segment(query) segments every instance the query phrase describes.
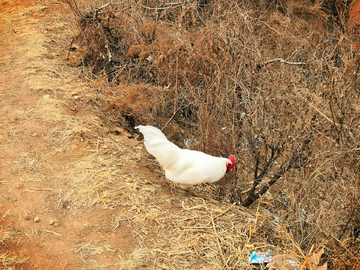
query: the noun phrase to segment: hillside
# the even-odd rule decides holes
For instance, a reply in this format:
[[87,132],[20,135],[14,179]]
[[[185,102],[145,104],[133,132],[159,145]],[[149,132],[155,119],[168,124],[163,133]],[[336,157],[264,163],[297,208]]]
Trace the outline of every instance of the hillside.
[[[11,0],[1,3],[0,116],[0,266],[7,269],[250,269],[248,258],[252,252],[272,250],[272,255],[290,256],[306,269],[356,269],[359,265],[359,169],[360,113],[359,100],[358,3],[306,1],[262,1],[253,3],[229,1],[181,1],[177,3],[162,1],[135,1],[113,2]],[[236,155],[239,161],[236,171],[216,184],[193,187],[189,192],[181,190],[167,180],[158,164],[145,150],[141,136],[133,130],[134,124],[149,124],[163,128],[167,136],[178,145],[220,156]]]

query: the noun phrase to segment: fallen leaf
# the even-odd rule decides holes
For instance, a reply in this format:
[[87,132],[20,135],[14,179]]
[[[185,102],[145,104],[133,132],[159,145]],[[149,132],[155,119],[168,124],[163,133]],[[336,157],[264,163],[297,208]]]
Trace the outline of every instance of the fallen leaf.
[[298,262],[292,255],[288,254],[280,254],[282,255],[277,255],[273,256],[272,261],[272,262],[267,265],[269,268],[269,270],[282,269],[296,270],[300,270],[301,266]]
[[324,248],[322,248],[318,253],[314,253],[309,257],[308,261],[313,264],[317,266],[319,264],[321,257],[324,253]]

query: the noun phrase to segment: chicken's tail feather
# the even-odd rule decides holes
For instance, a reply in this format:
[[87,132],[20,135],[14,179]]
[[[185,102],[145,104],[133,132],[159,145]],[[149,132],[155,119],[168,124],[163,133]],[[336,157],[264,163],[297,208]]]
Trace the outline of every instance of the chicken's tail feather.
[[154,127],[150,126],[138,126],[134,128],[139,130],[143,134],[144,138],[144,144],[148,152],[156,158],[157,160],[165,170],[169,169],[173,165],[177,158],[178,150],[181,150],[176,145],[171,142],[167,140],[166,136],[158,129]]
[[138,129],[144,136],[145,140],[150,141],[154,140],[155,139],[162,139],[167,140],[166,136],[157,128],[152,126],[145,126],[140,125],[135,127],[135,129]]

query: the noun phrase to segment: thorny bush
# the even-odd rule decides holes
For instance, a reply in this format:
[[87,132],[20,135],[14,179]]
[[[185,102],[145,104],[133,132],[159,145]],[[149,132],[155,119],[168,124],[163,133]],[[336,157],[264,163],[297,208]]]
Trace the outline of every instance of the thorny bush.
[[[81,64],[85,66],[95,81],[106,77],[109,87],[95,90],[105,94],[106,110],[121,118],[121,124],[131,130],[135,124],[151,124],[162,128],[179,145],[217,155],[228,156],[231,152],[240,159],[236,173],[229,176],[226,182],[218,185],[216,198],[249,207],[258,200],[264,205],[306,253],[315,245],[325,244],[329,248],[328,261],[333,267],[344,269],[359,269],[360,231],[359,199],[360,153],[360,131],[359,52],[352,50],[351,40],[345,33],[355,33],[357,21],[351,21],[350,6],[346,6],[343,1],[249,1],[201,0],[194,1],[134,0],[119,2],[93,2],[91,6],[68,0],[76,17],[79,32],[72,42],[84,51]],[[277,241],[274,235],[270,241]]]

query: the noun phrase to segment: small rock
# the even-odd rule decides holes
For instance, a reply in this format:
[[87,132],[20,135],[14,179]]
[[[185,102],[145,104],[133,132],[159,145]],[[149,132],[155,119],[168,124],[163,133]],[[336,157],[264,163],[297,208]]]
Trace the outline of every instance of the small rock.
[[128,183],[132,183],[134,180],[131,178],[127,178],[125,181]]
[[54,225],[55,227],[59,226],[59,224],[57,220],[58,219],[51,219],[49,222],[50,225]]
[[32,160],[29,162],[29,166],[32,166],[34,164],[36,160],[34,160],[36,159]]
[[34,223],[35,221],[36,223],[40,221],[40,219],[37,215],[34,219]]
[[29,214],[25,214],[24,219],[26,220],[30,220],[30,218],[31,218]]
[[121,129],[122,128],[117,127],[116,128],[115,126],[114,131],[120,134],[124,131]]
[[17,184],[16,187],[18,189],[22,188],[23,186],[23,184]]

